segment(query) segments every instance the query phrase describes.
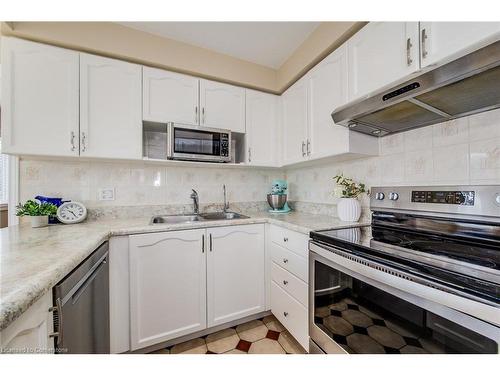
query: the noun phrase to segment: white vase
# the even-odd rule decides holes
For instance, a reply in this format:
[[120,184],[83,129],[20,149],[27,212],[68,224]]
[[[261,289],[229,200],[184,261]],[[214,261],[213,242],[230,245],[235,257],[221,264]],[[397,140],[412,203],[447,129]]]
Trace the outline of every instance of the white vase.
[[361,215],[361,205],[359,201],[355,198],[340,198],[337,205],[337,210],[338,216],[342,221],[353,222],[357,222]]
[[37,228],[44,227],[48,225],[48,222],[49,216],[47,215],[43,216],[30,216],[31,220],[31,227],[33,228]]

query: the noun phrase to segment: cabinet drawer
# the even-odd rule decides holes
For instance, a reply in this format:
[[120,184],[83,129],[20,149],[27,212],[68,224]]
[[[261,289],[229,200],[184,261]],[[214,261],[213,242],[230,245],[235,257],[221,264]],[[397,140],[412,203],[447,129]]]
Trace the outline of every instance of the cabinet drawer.
[[307,309],[287,293],[273,281],[271,284],[271,310],[274,315],[292,335],[304,348],[308,349],[308,316]]
[[308,257],[308,242],[309,238],[307,235],[283,228],[277,226],[271,225],[270,228],[270,235],[271,241],[294,252],[299,255],[303,257]]
[[305,306],[309,305],[308,304],[308,285],[298,278],[273,262],[271,271],[272,279],[275,282],[280,286],[292,296]]
[[304,281],[308,283],[308,268],[307,259],[299,256],[295,253],[280,246],[273,243],[270,244],[271,250],[271,257],[274,262]]

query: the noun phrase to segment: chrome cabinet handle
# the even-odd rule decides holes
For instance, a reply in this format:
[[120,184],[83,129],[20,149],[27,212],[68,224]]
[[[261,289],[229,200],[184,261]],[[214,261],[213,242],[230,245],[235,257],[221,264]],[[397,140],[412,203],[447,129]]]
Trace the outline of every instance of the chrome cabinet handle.
[[285,318],[286,317],[289,315],[288,312],[284,312],[283,314]]
[[70,135],[71,151],[75,151],[76,147],[75,146],[74,140],[75,142],[75,132],[73,131],[71,131]]
[[205,251],[205,236],[203,233],[202,238],[202,253],[206,252]]
[[204,125],[205,121],[205,107],[202,107],[202,122]]
[[288,263],[288,259],[284,258],[283,261],[283,263],[286,263],[284,264]]
[[283,280],[283,285],[287,285],[288,283],[288,281],[287,280]]
[[251,162],[251,149],[249,146],[248,151],[248,161]]
[[212,244],[212,234],[209,234],[209,247],[211,253],[213,249]]
[[49,311],[54,313],[57,314],[57,319],[52,319],[57,322],[57,330],[55,330],[55,332],[49,334],[49,337],[58,339],[57,340],[57,345],[62,348],[63,342],[63,317],[62,302],[61,298],[57,298],[56,301],[56,306],[49,308]]
[[284,237],[283,240],[284,242],[288,242],[289,239],[286,237]]
[[413,62],[412,58],[411,57],[411,47],[413,46],[411,42],[411,38],[408,38],[407,41],[406,45],[407,59],[407,65],[410,66]]
[[86,136],[85,132],[82,132],[81,135],[81,144],[82,148],[81,151],[84,152],[87,150],[86,137]]
[[306,142],[302,141],[302,156],[304,157],[306,156],[305,149],[305,143]]
[[421,44],[422,54],[422,58],[426,58],[428,54],[427,50],[426,49],[426,40],[428,37],[426,33],[425,27],[421,32]]
[[198,106],[195,106],[195,124],[198,123]]
[[307,141],[307,145],[306,149],[307,151],[307,155],[310,155],[311,151],[310,150],[310,143],[311,145],[309,138]]

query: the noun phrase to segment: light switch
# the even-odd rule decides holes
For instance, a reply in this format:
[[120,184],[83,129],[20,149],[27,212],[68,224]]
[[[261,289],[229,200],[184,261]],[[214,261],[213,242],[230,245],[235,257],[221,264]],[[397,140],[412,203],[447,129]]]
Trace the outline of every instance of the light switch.
[[98,200],[103,201],[110,201],[115,200],[115,189],[113,188],[102,188],[98,190]]

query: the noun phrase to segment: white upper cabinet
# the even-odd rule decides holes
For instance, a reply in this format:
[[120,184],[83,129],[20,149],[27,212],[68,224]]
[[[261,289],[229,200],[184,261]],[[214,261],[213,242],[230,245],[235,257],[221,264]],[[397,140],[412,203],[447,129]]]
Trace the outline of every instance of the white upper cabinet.
[[289,164],[301,161],[306,157],[308,113],[308,87],[306,79],[303,78],[290,87],[282,96],[282,113],[283,119],[282,123],[283,141],[283,164]]
[[420,22],[420,43],[421,63],[422,67],[449,61],[471,52],[499,39],[500,37],[500,22]]
[[331,54],[311,70],[307,75],[309,88],[309,133],[308,142],[306,146],[308,156],[311,158],[317,158],[342,153],[348,151],[348,142],[349,130],[344,127],[335,125],[331,116],[334,109],[343,105],[347,102],[348,98],[347,87],[347,50],[345,44]]
[[210,127],[226,129],[236,132],[245,133],[245,89],[231,85],[205,80],[200,80],[200,105],[201,109],[200,118],[200,125]]
[[246,128],[247,150],[246,160],[250,165],[267,166],[276,166],[279,162],[278,157],[280,150],[279,123],[278,113],[279,107],[279,97],[274,95],[252,90],[246,90]]
[[208,229],[207,272],[207,289],[208,327],[212,327],[251,315],[265,310],[265,266],[264,225],[260,224],[214,228]]
[[136,235],[130,236],[129,244],[130,268],[130,309],[131,349],[134,350],[202,330],[206,328],[206,257],[204,245],[205,229],[178,231]]
[[377,90],[387,85],[394,83],[419,69],[418,46],[418,22],[371,22],[347,41],[348,51],[348,76],[349,100],[353,100]]
[[351,131],[345,127],[336,125],[331,116],[334,109],[348,103],[348,65],[347,48],[344,44],[323,60],[285,92],[282,96],[284,154],[283,159],[283,164],[292,164],[300,162],[344,154],[373,155],[378,154],[378,139]]
[[147,67],[143,67],[143,120],[162,123],[171,122],[194,125],[199,124],[199,79],[194,77],[153,68]]
[[20,154],[64,156],[78,156],[78,137],[79,129],[78,108],[79,86],[78,77],[79,53],[42,44],[11,38],[3,37],[2,45],[2,151],[6,153]]
[[80,156],[137,159],[142,158],[142,66],[117,60],[81,53],[80,59]]

